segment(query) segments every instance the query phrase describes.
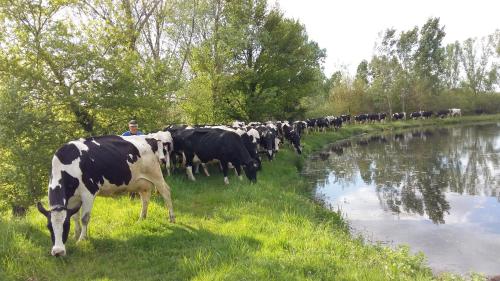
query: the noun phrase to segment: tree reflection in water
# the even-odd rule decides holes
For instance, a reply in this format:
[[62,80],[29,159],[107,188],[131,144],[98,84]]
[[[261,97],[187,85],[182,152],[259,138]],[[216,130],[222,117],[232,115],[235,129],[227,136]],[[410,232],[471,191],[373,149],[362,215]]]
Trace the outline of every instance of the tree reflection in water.
[[364,137],[351,141],[345,141],[333,144],[326,150],[315,156],[306,165],[304,173],[312,178],[325,180],[340,186],[346,186],[346,183],[354,181],[358,174],[366,184],[374,187],[382,209],[397,214],[405,213],[425,216],[437,224],[445,224],[445,214],[450,212],[450,205],[444,193],[451,192],[466,195],[491,196],[500,201],[500,139],[498,125],[487,124],[467,127],[459,127],[419,130],[415,130],[396,134]]

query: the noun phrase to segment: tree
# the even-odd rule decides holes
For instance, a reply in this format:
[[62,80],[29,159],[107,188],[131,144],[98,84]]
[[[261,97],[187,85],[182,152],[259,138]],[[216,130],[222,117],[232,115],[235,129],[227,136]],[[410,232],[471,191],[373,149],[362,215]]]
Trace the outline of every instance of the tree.
[[440,92],[441,86],[440,75],[443,71],[444,51],[441,45],[445,34],[444,27],[440,26],[440,22],[439,18],[429,18],[420,31],[420,37],[418,43],[418,47],[415,54],[415,65],[416,75],[419,80],[419,83],[422,91],[435,96]]
[[494,53],[494,47],[489,39],[484,37],[481,41],[474,38],[470,38],[465,40],[461,47],[460,58],[465,74],[465,79],[464,83],[476,96],[478,93],[492,90],[494,82],[496,82],[496,67],[492,64],[491,59]]

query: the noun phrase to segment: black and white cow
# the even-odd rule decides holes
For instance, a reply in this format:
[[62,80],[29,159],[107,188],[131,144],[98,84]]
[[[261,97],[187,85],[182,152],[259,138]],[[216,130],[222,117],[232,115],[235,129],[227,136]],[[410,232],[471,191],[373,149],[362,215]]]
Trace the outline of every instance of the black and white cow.
[[48,193],[49,203],[49,210],[45,209],[39,201],[37,205],[38,210],[47,217],[49,229],[53,245],[51,255],[58,256],[66,254],[65,244],[67,240],[70,228],[70,217],[73,217],[75,224],[75,235],[80,241],[87,237],[87,229],[94,200],[97,195],[108,196],[126,192],[137,192],[141,195],[142,203],[141,219],[146,217],[149,200],[154,186],[163,197],[169,212],[170,221],[175,223],[175,219],[171,199],[170,189],[165,181],[159,164],[165,159],[164,148],[172,139],[169,132],[157,132],[154,139],[143,136],[107,136],[93,137],[72,141],[59,148],[53,157]]
[[420,111],[415,111],[417,112],[413,112],[410,114],[410,118],[415,119],[417,119],[421,117],[422,115]]
[[406,119],[406,113],[404,112],[397,113],[397,112],[393,114],[392,117],[393,120],[401,120]]
[[452,108],[450,109],[449,110],[449,114],[451,117],[460,116],[462,115],[461,110],[461,109],[456,108]]
[[284,139],[288,140],[293,146],[298,154],[302,154],[302,148],[300,142],[300,136],[297,131],[295,131],[291,125],[287,122],[283,122],[285,123],[282,123],[282,130]]
[[431,111],[422,111],[420,112],[422,117],[422,118],[426,119],[430,118],[433,114],[433,112]]
[[369,120],[369,114],[360,114],[355,116],[355,120],[357,123],[361,123],[365,122]]
[[293,127],[295,131],[300,135],[298,136],[302,136],[303,132],[306,132],[307,134],[307,122],[303,121],[294,121],[293,123]]
[[189,179],[195,181],[192,169],[195,157],[199,159],[201,163],[207,163],[212,160],[219,160],[223,171],[225,184],[229,184],[228,176],[229,162],[233,165],[240,176],[241,174],[241,166],[243,166],[247,178],[252,182],[256,182],[257,178],[256,176],[258,167],[258,162],[250,156],[241,139],[237,133],[226,130],[209,128],[196,128],[178,132],[174,137],[174,148],[178,143],[182,143],[178,149],[181,149],[185,156],[186,160],[186,171]]
[[277,135],[277,131],[272,128],[269,126],[260,125],[255,127],[255,130],[257,130],[260,136],[260,139],[258,149],[259,153],[265,153],[270,161],[272,161],[274,156],[277,151],[276,145]]

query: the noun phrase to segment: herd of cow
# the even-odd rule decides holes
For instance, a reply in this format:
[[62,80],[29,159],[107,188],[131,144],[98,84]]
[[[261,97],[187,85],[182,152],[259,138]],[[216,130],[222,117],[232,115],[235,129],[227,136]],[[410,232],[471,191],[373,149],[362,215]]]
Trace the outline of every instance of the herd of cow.
[[[75,238],[79,240],[86,239],[91,210],[96,196],[110,196],[122,193],[133,192],[139,193],[142,203],[140,219],[145,219],[152,191],[156,188],[163,198],[168,209],[170,221],[176,222],[171,199],[170,189],[163,176],[161,165],[165,163],[165,169],[168,175],[171,169],[185,168],[188,179],[195,181],[194,174],[202,167],[206,176],[210,176],[206,164],[216,163],[222,172],[225,184],[229,184],[228,175],[229,168],[234,169],[237,176],[242,179],[241,169],[252,183],[257,181],[257,171],[262,170],[262,159],[260,155],[265,155],[271,162],[279,150],[280,144],[289,143],[298,154],[302,153],[301,137],[311,131],[322,131],[341,128],[344,123],[358,122],[383,121],[388,115],[384,113],[356,115],[351,121],[351,115],[329,116],[292,122],[284,121],[252,122],[248,124],[236,121],[231,126],[219,125],[199,125],[195,126],[177,125],[168,126],[161,131],[143,136],[103,136],[84,138],[66,143],[58,149],[52,159],[52,166],[49,183],[48,197],[50,209],[45,209],[39,201],[37,205],[38,210],[47,217],[52,243],[51,255],[57,256],[66,255],[65,244],[68,238],[71,217],[75,224]],[[460,109],[451,109],[435,113],[440,117],[461,115]],[[410,118],[429,118],[433,112],[419,111],[410,114]],[[406,113],[394,113],[392,119],[406,119]]]

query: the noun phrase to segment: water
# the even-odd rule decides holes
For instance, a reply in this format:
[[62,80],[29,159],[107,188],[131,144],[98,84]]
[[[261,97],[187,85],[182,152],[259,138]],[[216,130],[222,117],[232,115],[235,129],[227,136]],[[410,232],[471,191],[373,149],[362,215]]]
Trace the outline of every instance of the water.
[[310,157],[304,168],[304,173],[316,188],[316,195],[331,209],[340,210],[347,219],[354,233],[363,235],[367,240],[391,245],[408,244],[414,252],[421,251],[425,253],[428,263],[435,272],[449,271],[462,274],[472,271],[492,275],[500,274],[500,123],[407,131],[403,133],[378,136],[367,136],[333,144],[323,151]]

